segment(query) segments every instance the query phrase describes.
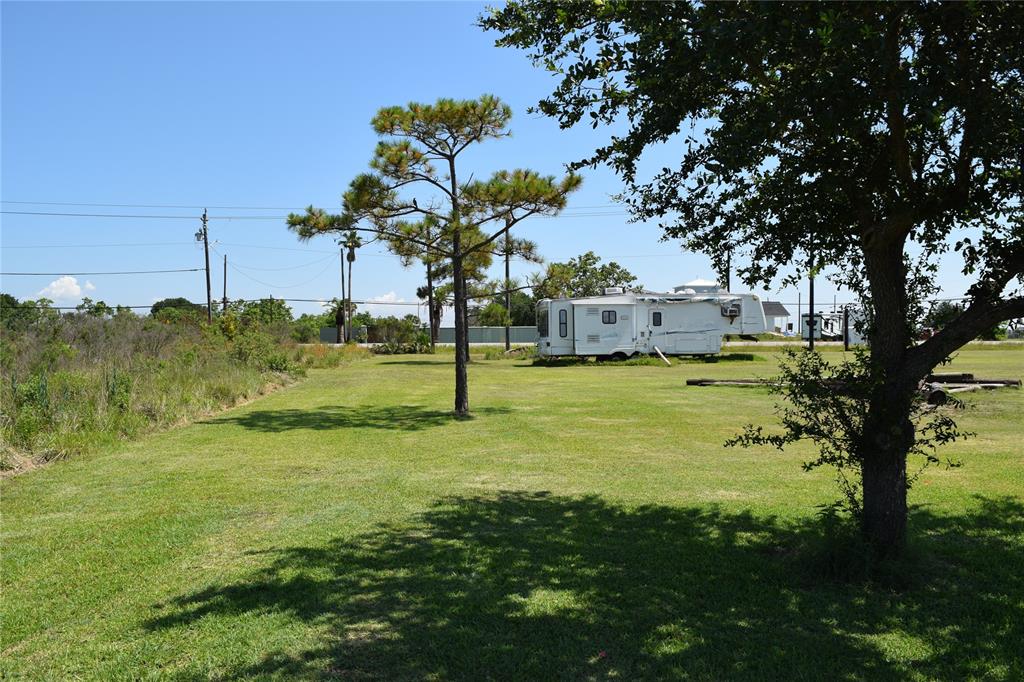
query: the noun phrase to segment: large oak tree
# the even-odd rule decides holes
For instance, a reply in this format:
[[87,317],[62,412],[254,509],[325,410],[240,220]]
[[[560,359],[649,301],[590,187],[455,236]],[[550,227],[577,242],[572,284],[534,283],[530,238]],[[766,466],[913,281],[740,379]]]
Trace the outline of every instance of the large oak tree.
[[[732,250],[747,263],[738,271],[748,284],[771,284],[785,267],[801,273],[832,268],[837,281],[861,295],[867,313],[870,348],[864,418],[853,427],[849,446],[861,469],[863,497],[862,530],[883,553],[899,552],[906,536],[907,457],[920,437],[911,418],[917,385],[938,363],[993,324],[1023,315],[1024,231],[1021,202],[1024,155],[1024,4],[1002,2],[798,3],[731,3],[516,0],[480,19],[483,26],[503,33],[497,44],[527,49],[535,62],[555,73],[560,82],[538,108],[567,127],[582,123],[614,127],[608,143],[578,165],[607,163],[623,177],[636,218],[660,217],[666,233],[710,254],[720,268]],[[973,279],[963,311],[927,342],[916,344],[912,333],[924,299],[935,291],[936,263],[943,254],[961,259],[963,273]],[[645,178],[637,171],[645,150],[666,145],[678,152],[678,160]]]

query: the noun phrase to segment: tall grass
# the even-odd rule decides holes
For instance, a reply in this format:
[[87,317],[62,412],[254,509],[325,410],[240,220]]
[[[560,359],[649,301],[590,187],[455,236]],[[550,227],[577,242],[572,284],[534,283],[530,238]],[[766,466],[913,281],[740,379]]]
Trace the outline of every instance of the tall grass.
[[6,472],[63,457],[87,452],[114,441],[129,439],[147,431],[177,424],[257,396],[273,386],[287,383],[315,362],[294,360],[273,336],[251,329],[224,333],[220,328],[188,323],[169,323],[124,314],[106,318],[83,315],[44,317],[21,329],[4,328],[0,349],[3,379],[0,383],[0,471]]

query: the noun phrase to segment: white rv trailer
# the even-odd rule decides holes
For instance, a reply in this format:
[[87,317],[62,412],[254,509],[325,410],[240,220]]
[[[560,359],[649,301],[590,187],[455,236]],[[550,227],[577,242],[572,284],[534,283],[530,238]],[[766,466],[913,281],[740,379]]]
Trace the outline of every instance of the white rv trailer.
[[603,296],[566,299],[543,299],[537,303],[538,353],[542,357],[565,356],[595,356],[622,357],[654,353],[656,348],[666,355],[703,355],[720,353],[724,334],[753,334],[765,332],[767,327],[761,300],[756,295],[686,290],[669,293],[623,293],[621,289],[606,289]]
[[[864,344],[865,340],[858,328],[861,317],[861,310],[854,306],[845,317],[843,312],[820,312],[815,314],[815,339],[830,341],[846,341],[852,345]],[[809,336],[810,313],[802,313],[801,318],[801,339],[806,340]]]

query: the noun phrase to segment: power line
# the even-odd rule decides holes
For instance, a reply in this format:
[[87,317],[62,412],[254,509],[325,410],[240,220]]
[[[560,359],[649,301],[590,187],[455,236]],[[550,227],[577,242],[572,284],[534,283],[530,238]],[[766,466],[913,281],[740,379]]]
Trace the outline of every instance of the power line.
[[[223,210],[278,210],[301,211],[308,207],[268,206],[248,206],[226,205],[192,204],[143,204],[93,203],[26,201],[1,200],[0,203],[8,204],[50,206],[78,206],[120,208],[169,208],[192,209],[198,210],[203,208]],[[569,207],[565,210],[577,210],[615,208],[621,207],[623,204],[605,204],[601,205],[594,205]]]
[[190,269],[147,270],[145,271],[118,271],[96,272],[0,272],[1,276],[65,276],[74,275],[78,276],[91,275],[124,275],[147,274],[155,274],[193,272],[204,270],[204,268],[192,268]]
[[299,265],[273,268],[268,268],[242,265],[232,262],[233,267],[241,268],[246,270],[265,271],[282,271],[299,269],[322,263],[327,260],[332,260],[339,255],[335,252],[331,252],[331,256],[326,256],[317,260]]
[[[253,299],[229,299],[230,303],[253,303],[270,300],[275,300],[287,302],[306,302],[326,304],[331,302],[331,299],[284,298],[281,297],[268,296],[263,298]],[[78,310],[79,306],[56,306],[35,304],[31,305],[18,303],[18,305],[0,305],[0,309],[39,309],[62,310]],[[358,300],[354,299],[350,303],[362,305],[423,306],[426,302]],[[116,305],[105,304],[112,309],[122,308],[133,309],[149,309],[154,304],[142,305]],[[202,306],[200,302],[193,305]]]
[[[0,245],[0,250],[6,249],[93,248],[179,246],[194,245],[194,242],[149,242],[127,243],[71,244]],[[336,255],[336,251],[332,250],[302,248],[239,243],[215,240],[216,245],[268,250],[291,251],[303,253],[319,253]],[[665,254],[632,254],[614,255],[615,259],[677,257],[685,254],[680,253],[676,254],[669,253]],[[361,257],[396,258],[402,258],[398,254],[388,253],[360,253]],[[305,266],[293,266],[289,268],[277,268],[280,270],[291,269]],[[248,269],[263,269],[253,267],[239,266]],[[273,270],[271,267],[265,270]]]
[[[350,303],[362,305],[382,305],[405,306],[421,306],[426,305],[426,301],[417,302],[391,301],[357,300],[353,299]],[[276,299],[291,302],[312,302],[326,304],[332,301],[329,299],[308,299],[286,298]],[[258,299],[262,301],[267,299]]]
[[0,249],[37,249],[60,248],[97,248],[120,247],[145,247],[162,246],[191,245],[196,242],[164,242],[160,243],[148,242],[141,243],[104,243],[82,244],[48,244],[26,245],[0,245]]
[[23,211],[9,211],[3,210],[0,214],[23,215],[35,215],[57,217],[92,217],[115,218],[150,219],[176,219],[199,220],[201,216],[177,215],[164,215],[142,214],[129,215],[127,214],[103,214],[81,213],[51,212]]
[[[259,284],[275,289],[287,289],[296,288],[311,283],[320,277],[324,272],[333,267],[333,257],[341,257],[335,253],[334,256],[330,258],[331,262],[312,277],[299,283],[287,285],[277,285],[263,281],[249,274],[235,266],[232,262],[228,261],[228,266],[244,277]],[[219,255],[221,252],[214,248]]]
[[[60,310],[78,310],[79,306],[65,306],[35,305],[19,304],[17,305],[0,305],[0,309],[37,309]],[[108,306],[114,309],[120,308],[135,309],[145,309],[152,308],[153,303],[149,305],[138,305],[128,306],[122,305]],[[103,301],[98,301],[98,303]]]
[[[195,245],[194,241],[188,242],[151,242],[117,243],[69,244],[45,244],[11,245],[0,244],[0,250],[13,249],[49,249],[72,248],[105,248],[128,247],[189,246]],[[244,248],[312,253],[336,254],[336,250],[310,249],[306,248],[275,246],[227,242],[215,240],[215,244]],[[394,254],[361,254],[361,256],[378,257],[400,257]]]
[[[183,215],[151,214],[126,214],[92,213],[53,212],[37,211],[16,211],[2,210],[0,214],[57,217],[121,218],[136,219],[158,219],[199,220],[201,216]],[[628,211],[593,211],[591,212],[569,213],[562,213],[555,215],[534,214],[526,217],[524,220],[539,218],[549,219],[564,218],[581,218],[630,215]],[[289,216],[257,216],[233,215],[231,216],[208,216],[209,220],[235,221],[246,220],[260,220],[285,221]]]
[[[630,215],[628,211],[597,211],[593,212],[569,213],[560,213],[557,215],[533,214],[522,219],[527,220],[540,218],[545,219],[570,218],[583,218]],[[282,221],[286,220],[289,216],[210,216],[211,220],[235,221],[246,220],[265,220]]]
[[[231,246],[243,248],[248,248],[285,251],[292,251],[306,253],[321,253],[337,255],[338,251],[334,250],[310,249],[294,247],[285,247],[223,242],[216,239],[215,243],[222,246]],[[361,251],[360,256],[361,257],[401,258],[396,254],[386,253],[380,254],[362,253]]]
[[[295,298],[277,297],[271,295],[261,298],[239,299],[230,299],[234,303],[250,303],[271,300],[276,300],[288,302],[302,302],[328,304],[332,299]],[[426,301],[413,302],[397,301],[363,300],[353,299],[351,303],[361,305],[419,306],[425,305]],[[77,310],[78,306],[55,306],[34,304],[30,305],[20,303],[16,305],[0,305],[0,309],[15,309],[19,308],[34,309]],[[924,299],[929,302],[950,301],[958,301],[969,300],[970,297],[959,297],[955,298],[944,298]],[[125,308],[134,309],[151,308],[152,304],[146,305],[110,305],[111,308]],[[483,294],[478,296],[470,296],[471,299],[489,298],[496,294]],[[782,302],[782,305],[797,305],[794,303]],[[840,303],[839,306],[857,304]],[[533,288],[529,286],[519,288]]]
[[[216,245],[269,250],[292,251],[306,253],[328,253],[333,255],[337,254],[337,250],[308,249],[293,247],[285,247],[249,244],[226,242],[215,240]],[[365,255],[383,256],[392,254],[360,254]]]
[[8,204],[50,206],[79,206],[113,208],[162,208],[199,209],[206,208],[211,209],[228,210],[305,210],[306,207],[299,208],[284,206],[236,206],[201,204],[132,204],[76,202],[40,202],[4,200],[0,203]]
[[[540,218],[545,219],[570,218],[582,218],[612,216],[630,215],[628,211],[595,211],[591,212],[571,213],[562,212],[557,215],[533,214],[522,219],[527,220]],[[263,220],[282,221],[287,220],[288,216],[210,216],[210,220],[234,221],[247,220]]]

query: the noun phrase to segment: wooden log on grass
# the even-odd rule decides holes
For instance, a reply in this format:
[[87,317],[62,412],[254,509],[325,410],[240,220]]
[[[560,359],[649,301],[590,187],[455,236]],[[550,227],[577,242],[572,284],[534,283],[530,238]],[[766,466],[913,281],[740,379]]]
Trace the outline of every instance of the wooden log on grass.
[[925,378],[926,383],[973,383],[974,379],[974,375],[970,373],[934,373],[929,375]]
[[696,378],[686,380],[686,385],[693,386],[727,385],[740,386],[752,386],[763,385],[769,382],[765,380],[759,379],[722,379]]
[[974,375],[969,373],[961,374],[932,374],[925,378],[926,383],[937,384],[995,384],[1007,386],[1021,387],[1021,379],[982,378],[978,378]]

